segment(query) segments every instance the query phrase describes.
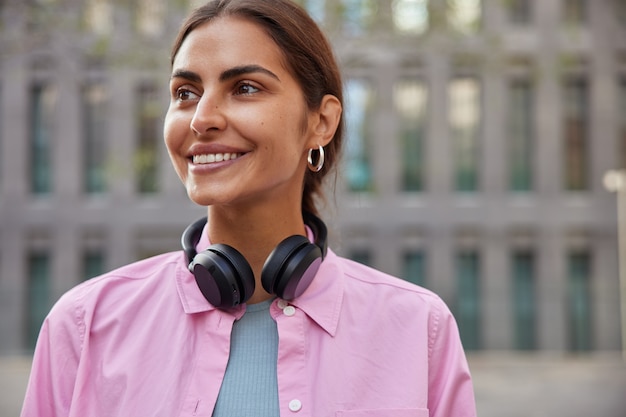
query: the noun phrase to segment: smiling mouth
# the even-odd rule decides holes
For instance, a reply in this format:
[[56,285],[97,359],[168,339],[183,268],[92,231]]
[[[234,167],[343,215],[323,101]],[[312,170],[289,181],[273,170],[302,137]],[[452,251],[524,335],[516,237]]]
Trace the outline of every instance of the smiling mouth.
[[192,159],[193,164],[208,164],[220,162],[233,160],[238,158],[244,154],[241,153],[216,153],[212,154],[205,154],[193,155],[191,159]]

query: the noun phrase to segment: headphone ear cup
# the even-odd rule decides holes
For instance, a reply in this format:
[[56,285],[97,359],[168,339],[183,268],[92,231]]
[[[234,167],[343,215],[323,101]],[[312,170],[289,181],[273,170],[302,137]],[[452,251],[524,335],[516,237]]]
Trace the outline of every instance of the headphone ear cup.
[[322,261],[322,251],[318,246],[311,243],[305,236],[295,235],[287,238],[277,245],[267,259],[263,267],[261,279],[263,287],[268,293],[275,294],[280,298],[288,301],[296,298],[302,294],[311,283]]
[[195,256],[189,267],[193,273],[198,286],[207,300],[216,308],[230,308],[246,302],[253,294],[255,285],[254,276],[251,268],[243,256],[233,247],[223,244],[215,244]]

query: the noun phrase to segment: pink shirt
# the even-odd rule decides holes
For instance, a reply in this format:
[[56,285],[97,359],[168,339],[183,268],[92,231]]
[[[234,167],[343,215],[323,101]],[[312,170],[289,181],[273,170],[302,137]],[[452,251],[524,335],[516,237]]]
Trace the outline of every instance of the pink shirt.
[[[215,309],[204,299],[186,266],[183,252],[174,252],[135,263],[81,284],[67,293],[58,301],[42,326],[21,417],[211,416],[228,360],[232,324],[245,313],[243,307],[225,311]],[[454,319],[442,300],[431,292],[335,255],[330,250],[312,284],[303,295],[288,306],[280,299],[272,303],[270,313],[276,321],[279,335],[278,380],[280,417],[380,416],[459,417],[476,415],[472,383]]]

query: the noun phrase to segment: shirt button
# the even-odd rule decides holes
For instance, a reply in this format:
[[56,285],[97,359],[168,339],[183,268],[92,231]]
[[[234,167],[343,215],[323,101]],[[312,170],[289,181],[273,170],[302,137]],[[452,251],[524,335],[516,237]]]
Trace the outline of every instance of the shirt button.
[[294,399],[289,402],[289,409],[293,412],[297,412],[301,410],[302,406],[302,405],[301,401],[297,399]]
[[289,304],[288,302],[282,299],[280,299],[277,304],[277,305],[281,310],[288,306]]
[[292,316],[294,315],[296,311],[295,307],[289,305],[283,309],[283,313],[287,316]]

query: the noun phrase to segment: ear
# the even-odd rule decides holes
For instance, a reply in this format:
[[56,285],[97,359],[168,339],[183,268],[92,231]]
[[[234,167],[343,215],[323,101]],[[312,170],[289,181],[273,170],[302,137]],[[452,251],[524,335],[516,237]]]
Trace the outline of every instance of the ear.
[[309,120],[310,132],[310,136],[308,146],[310,148],[316,148],[320,145],[325,146],[332,140],[340,122],[342,111],[342,105],[338,98],[333,95],[328,94],[323,97],[318,110],[311,112]]

